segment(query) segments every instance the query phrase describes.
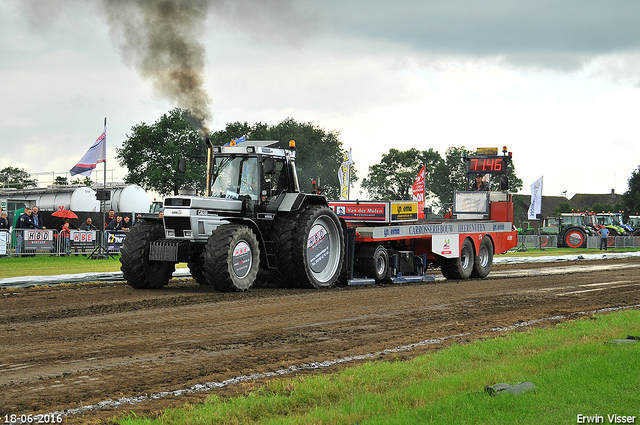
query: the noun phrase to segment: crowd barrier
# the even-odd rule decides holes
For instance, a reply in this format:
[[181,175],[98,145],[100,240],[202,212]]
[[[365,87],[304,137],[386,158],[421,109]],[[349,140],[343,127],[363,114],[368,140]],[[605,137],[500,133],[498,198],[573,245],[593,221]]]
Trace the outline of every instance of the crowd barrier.
[[[558,248],[558,236],[554,235],[518,235],[518,248],[537,249],[553,249]],[[607,243],[608,248],[640,248],[640,235],[636,236],[609,236]],[[586,248],[591,248],[598,249],[600,246],[600,236],[587,236],[586,241]]]
[[76,255],[87,255],[95,251],[98,246],[98,238],[104,237],[102,245],[109,254],[119,254],[121,247],[126,236],[126,231],[97,231],[71,230],[67,233],[46,229],[14,229],[10,232],[4,230],[0,231],[0,256],[19,257],[27,257],[41,255],[53,255],[57,256]]

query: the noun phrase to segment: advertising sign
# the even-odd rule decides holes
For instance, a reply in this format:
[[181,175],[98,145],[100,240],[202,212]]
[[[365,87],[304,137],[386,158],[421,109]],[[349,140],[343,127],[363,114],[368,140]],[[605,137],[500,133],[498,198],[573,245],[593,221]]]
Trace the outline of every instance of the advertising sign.
[[455,234],[453,235],[434,235],[432,239],[432,249],[433,253],[440,255],[446,258],[457,258],[460,252],[459,243],[459,236]]
[[333,201],[328,204],[336,213],[340,217],[347,221],[367,221],[386,222],[388,215],[388,204],[383,202],[341,202]]
[[8,255],[7,254],[7,244],[9,239],[8,235],[10,234],[6,231],[2,230],[1,232],[0,230],[0,256]]
[[391,201],[391,222],[404,221],[408,221],[417,220],[418,216],[418,202],[398,201]]
[[91,249],[95,248],[96,235],[96,231],[72,230],[70,232],[70,248],[78,248]]
[[28,249],[46,250],[50,250],[54,249],[54,239],[52,230],[46,230],[30,229],[23,231],[25,248]]
[[116,231],[114,232],[108,231],[105,232],[106,238],[106,249],[109,251],[117,251],[119,252],[122,246],[124,239],[126,236],[126,232],[122,232]]

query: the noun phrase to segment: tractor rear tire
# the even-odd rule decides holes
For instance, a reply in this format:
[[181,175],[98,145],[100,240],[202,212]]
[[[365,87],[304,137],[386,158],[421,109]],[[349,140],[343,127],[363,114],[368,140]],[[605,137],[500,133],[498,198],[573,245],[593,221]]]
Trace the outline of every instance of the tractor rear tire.
[[294,232],[298,223],[299,215],[296,211],[289,213],[283,213],[277,214],[269,231],[269,237],[273,242],[276,253],[277,269],[270,271],[270,280],[278,286],[282,288],[294,288],[298,286],[291,266],[294,260],[293,256],[294,246]]
[[586,247],[586,236],[585,232],[581,229],[574,228],[570,229],[564,234],[563,239],[564,246],[570,248],[579,248]]
[[302,287],[313,288],[331,287],[335,284],[341,273],[345,255],[345,247],[344,234],[338,217],[334,211],[325,206],[316,205],[307,207],[301,212],[299,222],[294,237],[294,244],[297,248],[294,252],[294,270]]
[[493,244],[489,236],[484,236],[481,242],[478,255],[474,259],[473,269],[471,275],[472,278],[485,278],[489,273],[492,267],[493,261],[493,255],[494,249]]
[[459,258],[443,258],[441,262],[441,271],[444,277],[448,279],[467,279],[470,277],[474,267],[474,263],[475,253],[471,241],[467,238],[463,243]]
[[124,241],[121,251],[121,255],[120,259],[122,272],[125,279],[130,286],[137,289],[157,289],[167,285],[175,269],[175,264],[171,262],[163,262],[149,261],[150,242],[160,239],[164,237],[164,229],[161,223],[145,222],[132,227]]
[[222,292],[235,292],[244,291],[253,285],[258,272],[260,253],[257,238],[251,229],[247,226],[232,224],[225,224],[217,227],[208,238],[204,254],[204,275],[209,285]]
[[343,231],[339,219],[333,210],[325,206],[319,205],[308,205],[299,213],[287,214],[275,223],[273,231],[277,252],[278,270],[272,274],[278,284],[285,287],[314,288],[332,287],[338,279],[342,270],[345,248]]

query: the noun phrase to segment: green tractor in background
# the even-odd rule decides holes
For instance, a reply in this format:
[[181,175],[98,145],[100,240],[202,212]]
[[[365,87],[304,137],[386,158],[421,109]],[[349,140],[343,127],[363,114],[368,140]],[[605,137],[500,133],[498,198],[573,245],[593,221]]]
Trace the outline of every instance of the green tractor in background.
[[592,236],[596,234],[594,229],[587,224],[584,213],[563,213],[555,217],[549,217],[545,218],[543,225],[539,230],[539,235],[558,235],[558,247],[579,248],[586,248],[587,240],[587,236]]
[[636,236],[640,236],[640,215],[632,215],[630,216],[627,224],[633,228],[633,235]]
[[622,213],[597,213],[596,216],[597,222],[600,227],[606,227],[609,231],[609,235],[614,237],[619,236],[632,235],[634,232],[632,227],[623,223],[623,218]]

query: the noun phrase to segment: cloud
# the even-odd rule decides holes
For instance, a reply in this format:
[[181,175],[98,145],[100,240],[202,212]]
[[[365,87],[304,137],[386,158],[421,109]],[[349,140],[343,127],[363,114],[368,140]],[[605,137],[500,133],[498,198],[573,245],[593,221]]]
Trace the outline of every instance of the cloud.
[[410,47],[418,52],[433,56],[462,56],[471,58],[502,57],[512,65],[567,70],[575,70],[594,57],[614,52],[636,52],[640,47],[640,3],[629,1],[615,4],[598,1],[561,1],[493,0],[480,2],[463,0],[443,0],[416,2],[408,0],[390,1],[354,1],[330,0],[317,7],[330,34],[335,37],[364,40],[377,40]]

